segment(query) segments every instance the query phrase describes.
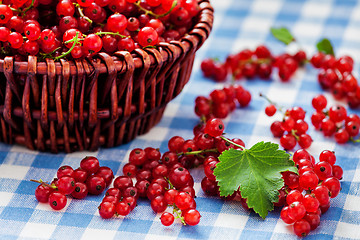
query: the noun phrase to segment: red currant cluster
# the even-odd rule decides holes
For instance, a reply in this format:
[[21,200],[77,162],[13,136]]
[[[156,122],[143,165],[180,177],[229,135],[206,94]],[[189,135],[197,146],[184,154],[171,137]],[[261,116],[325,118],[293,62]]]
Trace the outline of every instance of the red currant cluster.
[[342,179],[343,171],[341,167],[337,165],[335,165],[336,159],[334,152],[325,149],[319,156],[319,162],[315,163],[315,158],[303,149],[299,149],[293,154],[293,159],[299,171],[299,175],[291,172],[287,172],[283,173],[283,176],[286,188],[285,194],[280,194],[281,200],[285,205],[282,209],[280,215],[282,220],[287,224],[293,224],[293,229],[296,235],[304,237],[312,230],[316,229],[320,223],[320,216],[326,212],[330,206],[330,198],[334,198],[339,194],[341,187],[340,180]]
[[351,114],[347,115],[347,111],[344,106],[338,105],[334,105],[327,109],[326,110],[327,103],[327,99],[322,95],[316,95],[312,100],[312,105],[316,111],[312,114],[311,119],[313,126],[317,129],[321,130],[325,136],[330,136],[334,135],[336,142],[341,144],[346,143],[350,140],[355,142],[359,141],[354,139],[359,133],[360,127],[360,117],[355,114]]
[[320,71],[318,75],[318,80],[322,88],[326,89],[331,91],[335,99],[339,100],[346,99],[348,103],[351,108],[357,108],[360,104],[360,87],[357,82],[357,80],[352,73],[354,61],[350,56],[343,56],[337,59],[332,55],[319,52],[314,54],[310,61],[315,68],[320,68]]
[[2,49],[2,57],[10,55],[14,56],[18,59],[23,59],[28,55],[38,55],[45,58],[53,58],[57,60],[68,55],[75,59],[91,56],[102,50],[110,54],[118,50],[132,51],[136,48],[154,46],[163,41],[177,40],[186,33],[192,25],[192,20],[198,13],[200,8],[197,0],[76,0],[4,0],[0,6],[0,41]]
[[195,101],[195,113],[204,120],[208,120],[212,118],[227,118],[228,114],[235,110],[237,101],[241,107],[246,107],[250,103],[251,99],[251,93],[239,85],[233,85],[231,86],[225,87],[222,89],[216,89],[211,92],[209,97],[202,96],[198,96]]
[[66,195],[70,195],[74,198],[78,199],[82,199],[86,197],[88,193],[95,195],[101,194],[106,187],[110,185],[114,177],[113,172],[109,167],[103,166],[100,167],[98,159],[90,156],[81,160],[80,164],[80,168],[74,170],[71,166],[65,165],[60,167],[57,172],[57,177],[49,184],[42,181],[32,180],[32,181],[41,183],[35,190],[35,196],[38,201],[44,203],[49,203],[54,210],[61,210],[66,206],[67,200]]
[[[288,108],[284,113],[282,121],[275,121],[271,124],[270,129],[274,137],[280,138],[280,144],[284,149],[289,150],[293,149],[298,142],[301,148],[307,148],[311,146],[312,140],[311,136],[307,132],[309,126],[305,120],[306,112],[300,107],[296,107]],[[259,95],[267,99],[270,103],[265,109],[265,114],[271,117],[276,113],[277,109],[281,110],[283,108],[277,106],[269,99],[261,94]]]
[[300,49],[296,54],[292,55],[285,53],[278,56],[273,56],[267,47],[263,45],[259,45],[254,51],[247,49],[243,50],[238,53],[229,55],[224,63],[219,63],[212,59],[206,59],[202,61],[201,68],[205,77],[209,77],[219,82],[225,81],[229,73],[232,75],[233,79],[239,80],[243,77],[250,79],[254,78],[257,74],[261,79],[269,79],[272,73],[274,67],[278,68],[278,74],[281,81],[287,82],[295,72],[299,66],[304,64],[306,60],[306,53]]
[[[200,213],[196,210],[195,193],[193,188],[194,182],[192,177],[189,172],[179,160],[177,152],[166,152],[162,156],[158,149],[149,147],[144,149],[136,148],[131,151],[129,157],[129,162],[123,168],[123,176],[116,177],[112,187],[107,191],[99,209],[100,216],[104,218],[110,218],[116,215],[126,216],[135,208],[138,197],[146,198],[150,200],[153,211],[157,213],[162,213],[161,218],[162,225],[168,226],[172,224],[175,218],[180,218],[184,224],[193,225],[197,225],[200,220]],[[173,213],[165,212],[169,205],[173,207]],[[135,185],[132,179],[136,180]]]

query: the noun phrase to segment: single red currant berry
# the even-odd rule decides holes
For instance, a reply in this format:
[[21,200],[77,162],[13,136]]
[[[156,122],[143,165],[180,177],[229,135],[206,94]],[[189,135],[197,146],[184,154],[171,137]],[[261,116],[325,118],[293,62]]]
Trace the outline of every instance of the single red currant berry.
[[343,176],[343,169],[338,165],[333,165],[332,168],[333,176],[338,179],[341,180]]
[[153,46],[158,44],[158,34],[155,29],[154,29],[151,27],[143,27],[138,33],[138,43],[142,46],[144,47],[149,46]]
[[98,206],[100,216],[105,219],[108,219],[113,217],[116,211],[116,205],[114,203],[110,202],[102,202],[99,207]]
[[310,225],[306,220],[302,219],[300,219],[294,223],[293,228],[295,234],[300,237],[304,237],[308,235],[311,229]]
[[134,148],[130,153],[129,158],[129,162],[134,165],[139,166],[143,165],[147,159],[146,154],[144,150],[139,148]]
[[208,120],[205,126],[204,132],[208,134],[213,137],[221,136],[224,130],[225,129],[224,124],[221,119],[215,118]]
[[302,203],[303,202],[294,202],[289,205],[288,214],[288,216],[292,219],[296,221],[301,219],[305,216],[306,212],[306,208],[305,207]]
[[56,191],[57,192],[52,192],[49,196],[49,203],[52,209],[53,208],[55,210],[59,210],[63,209],[66,205],[67,201],[67,199],[65,195],[61,193]]
[[320,204],[318,200],[314,194],[306,194],[302,200],[302,204],[304,205],[307,212],[311,212],[315,213],[318,209],[320,205]]
[[336,159],[335,152],[329,150],[325,150],[321,152],[319,157],[319,161],[325,161],[329,163],[331,164],[329,165],[334,165],[336,163]]
[[274,137],[282,137],[285,131],[284,130],[281,126],[282,124],[283,123],[279,121],[275,121],[271,124],[270,129]]
[[334,198],[339,194],[341,189],[341,185],[339,179],[338,179],[334,177],[330,177],[330,178],[325,179],[322,184],[324,186],[328,188],[330,193],[330,197],[333,198]]
[[92,175],[87,179],[86,183],[88,188],[88,191],[90,194],[97,195],[101,194],[104,190],[106,186],[106,184],[104,178],[94,175]]
[[271,117],[272,116],[276,113],[276,109],[277,110],[275,105],[272,104],[268,105],[265,109],[265,111],[266,115]]
[[90,173],[95,173],[99,168],[100,167],[99,162],[97,158],[92,156],[88,156],[81,160],[80,165],[81,168]]
[[313,189],[318,185],[319,179],[315,172],[311,171],[306,171],[308,172],[304,172],[299,178],[299,183],[300,187],[301,187],[306,190]]
[[325,96],[321,94],[316,96],[312,99],[312,106],[313,106],[315,110],[320,111],[321,111],[325,108],[327,104],[327,100]]
[[76,182],[75,184],[75,188],[73,192],[71,194],[72,197],[78,199],[82,199],[86,197],[88,193],[88,189],[86,184],[80,182]]
[[161,216],[160,218],[161,222],[164,226],[169,226],[173,224],[175,218],[173,214],[168,212],[164,212]]
[[182,214],[183,214],[185,223],[191,226],[197,225],[200,221],[201,216],[198,210],[194,209],[187,209],[189,210],[185,210]]
[[60,178],[59,178],[56,185],[59,191],[65,195],[71,194],[75,189],[75,179],[72,177],[68,176],[64,176]]
[[291,134],[285,134],[287,135],[283,135],[280,139],[280,143],[283,148],[287,150],[289,150],[293,149],[296,145],[297,141],[296,143],[296,138]]
[[321,162],[316,163],[314,167],[314,170],[315,172],[318,176],[320,180],[325,180],[327,178],[332,176],[332,167],[329,163],[324,161],[319,161]]
[[342,128],[338,130],[334,135],[335,141],[340,144],[343,144],[348,142],[350,138],[350,136],[348,132],[348,131],[345,130],[347,129]]
[[62,166],[58,169],[57,174],[57,178],[60,178],[64,176],[68,176],[73,177],[73,175],[74,171],[72,167],[67,165],[63,165],[65,166]]
[[123,201],[119,202],[118,202],[115,207],[116,207],[116,213],[122,216],[125,216],[129,214],[131,210],[130,205],[127,203]]
[[35,192],[35,196],[38,201],[43,203],[47,203],[49,198],[49,196],[54,190],[54,189],[48,186],[46,186],[42,184],[41,184],[36,188]]
[[287,224],[292,224],[296,221],[294,220],[288,216],[289,206],[284,206],[286,207],[283,207],[280,213],[280,216],[283,221]]

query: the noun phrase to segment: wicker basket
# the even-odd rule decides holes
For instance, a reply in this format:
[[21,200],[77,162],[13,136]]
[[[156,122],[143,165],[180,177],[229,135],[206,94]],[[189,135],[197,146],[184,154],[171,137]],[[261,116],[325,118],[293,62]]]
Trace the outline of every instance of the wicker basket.
[[38,63],[36,57],[30,55],[27,62],[20,62],[14,61],[13,57],[6,57],[0,61],[0,120],[1,128],[0,141],[10,144],[18,143],[34,150],[56,152],[63,151],[68,152],[86,150],[94,151],[100,147],[112,147],[131,140],[137,136],[150,130],[161,118],[167,103],[179,94],[189,79],[191,72],[196,50],[200,47],[209,35],[212,27],[213,19],[213,10],[208,1],[203,1],[199,4],[201,9],[193,29],[178,41],[173,41],[169,43],[161,43],[158,49],[137,49],[132,55],[128,52],[116,52],[112,57],[105,53],[100,53],[91,60],[65,61],[55,62],[50,59]]

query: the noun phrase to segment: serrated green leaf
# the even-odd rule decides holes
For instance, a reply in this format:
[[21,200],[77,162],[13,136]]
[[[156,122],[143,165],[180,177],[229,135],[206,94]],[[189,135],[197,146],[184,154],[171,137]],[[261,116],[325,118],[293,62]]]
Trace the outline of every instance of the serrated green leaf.
[[287,28],[283,27],[279,27],[281,28],[271,28],[270,30],[274,37],[287,45],[291,43],[293,41],[295,41],[295,39]]
[[326,54],[330,54],[334,56],[334,51],[331,43],[329,39],[325,38],[321,40],[316,44],[318,45],[316,45],[319,52],[322,52]]
[[265,218],[269,211],[273,210],[273,203],[278,200],[278,190],[284,186],[284,182],[282,178],[281,172],[290,171],[297,173],[297,169],[287,153],[279,148],[278,144],[267,142],[259,142],[249,149],[241,150],[230,149],[222,153],[219,158],[219,162],[216,166],[214,173],[219,186],[221,196],[226,196],[230,195],[240,187],[242,197],[247,199],[247,205],[251,208],[263,218]]

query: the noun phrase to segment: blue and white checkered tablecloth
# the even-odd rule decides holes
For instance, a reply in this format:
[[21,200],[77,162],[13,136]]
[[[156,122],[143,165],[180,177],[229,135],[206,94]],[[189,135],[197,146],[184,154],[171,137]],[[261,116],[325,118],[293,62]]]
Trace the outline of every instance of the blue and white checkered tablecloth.
[[[207,57],[218,57],[221,61],[231,52],[236,52],[245,48],[253,48],[264,42],[276,54],[293,50],[287,48],[272,37],[269,30],[273,26],[277,27],[285,26],[295,35],[302,48],[306,50],[309,55],[315,53],[315,42],[324,37],[330,38],[337,54],[350,54],[355,60],[355,75],[359,78],[360,48],[360,2],[353,0],[214,0],[215,20],[213,32],[202,48],[198,52],[190,82],[176,99],[169,104],[160,123],[148,133],[125,145],[109,149],[101,149],[96,152],[81,152],[69,154],[52,154],[29,151],[23,147],[0,144],[0,239],[146,239],[271,239],[295,239],[292,229],[279,219],[279,209],[272,211],[264,221],[255,214],[244,210],[239,202],[225,202],[217,198],[206,197],[199,186],[204,173],[201,168],[192,170],[195,180],[196,200],[198,209],[202,216],[200,224],[196,226],[183,226],[179,223],[166,227],[162,226],[158,215],[154,214],[147,201],[139,201],[139,206],[126,217],[106,220],[99,217],[97,208],[103,196],[89,196],[84,200],[69,199],[67,207],[60,211],[52,211],[47,204],[41,204],[36,201],[34,191],[37,185],[28,179],[40,179],[51,180],[56,174],[58,167],[65,164],[77,167],[81,159],[88,154],[98,156],[101,164],[111,167],[116,175],[120,175],[130,150],[136,147],[144,148],[148,146],[159,148],[163,152],[167,150],[167,140],[176,134],[188,138],[192,137],[192,128],[199,122],[193,111],[195,97],[199,95],[207,95],[215,88],[221,88],[224,84],[217,84],[203,77],[199,67],[201,60]],[[253,99],[249,107],[237,110],[226,119],[226,131],[230,136],[243,138],[248,147],[261,140],[279,142],[272,137],[269,127],[272,120],[264,114],[265,101],[257,96],[260,91],[266,94],[273,100],[286,107],[297,105],[301,106],[309,112],[307,118],[310,123],[311,98],[322,91],[317,82],[317,71],[308,65],[305,70],[299,70],[289,83],[281,83],[275,75],[270,82],[257,79],[241,83],[252,92]],[[310,127],[310,133],[314,141],[309,151],[317,157],[323,149],[335,150],[339,164],[345,169],[341,192],[337,198],[331,200],[331,208],[321,218],[321,225],[306,238],[311,239],[360,239],[360,167],[359,163],[360,147],[355,144],[338,145]],[[359,110],[353,112],[360,114]]]

